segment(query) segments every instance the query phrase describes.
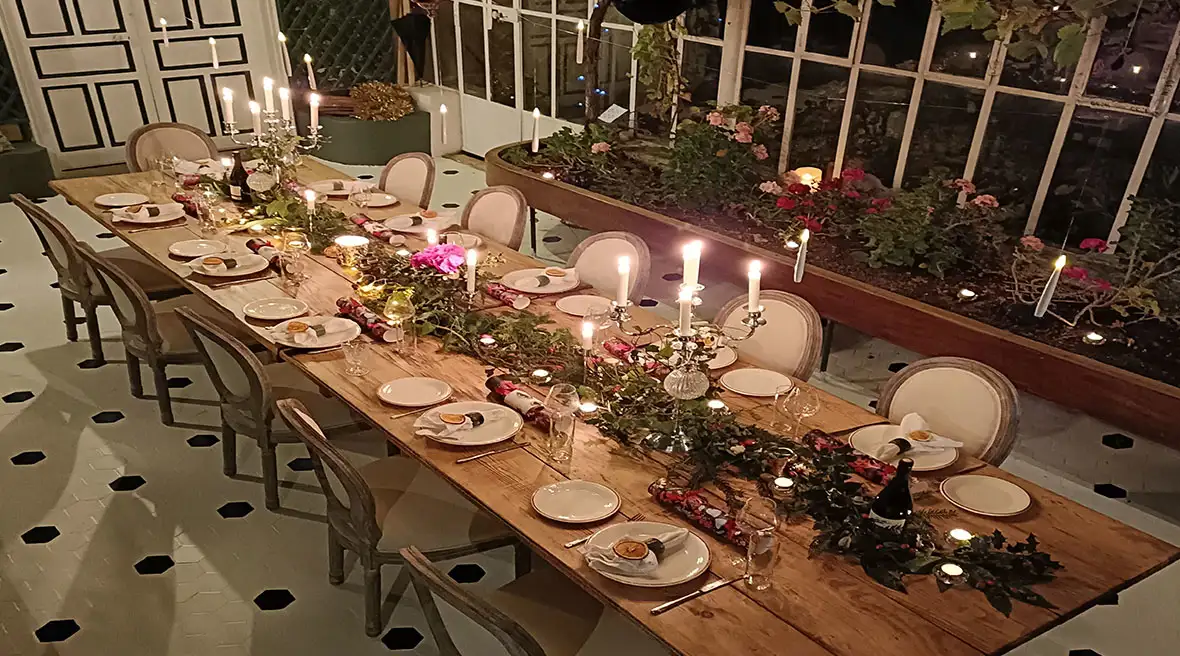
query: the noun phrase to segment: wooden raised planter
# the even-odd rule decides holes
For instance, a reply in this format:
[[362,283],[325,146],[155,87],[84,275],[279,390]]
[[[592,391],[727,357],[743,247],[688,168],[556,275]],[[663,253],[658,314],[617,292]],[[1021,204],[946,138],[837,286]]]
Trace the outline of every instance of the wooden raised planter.
[[1017,387],[1042,398],[1078,410],[1180,450],[1180,388],[1035,341],[809,264],[803,283],[796,284],[790,279],[795,257],[746,243],[733,235],[722,234],[527,171],[501,160],[499,154],[507,145],[486,154],[488,185],[510,185],[522,191],[532,207],[555,214],[565,221],[593,231],[622,230],[637,234],[650,244],[673,244],[690,236],[706,240],[710,257],[705,260],[721,278],[744,281],[746,262],[752,257],[780,264],[764,270],[763,287],[788,290],[809,300],[824,317],[927,356],[957,355],[989,364],[1007,375]]

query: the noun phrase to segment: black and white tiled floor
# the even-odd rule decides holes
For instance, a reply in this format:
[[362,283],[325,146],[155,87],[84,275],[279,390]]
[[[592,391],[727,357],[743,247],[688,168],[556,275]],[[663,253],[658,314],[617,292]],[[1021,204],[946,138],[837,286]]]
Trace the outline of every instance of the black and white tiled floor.
[[[222,476],[216,409],[207,404],[213,392],[199,367],[176,367],[172,374],[179,427],[159,425],[154,400],[130,398],[112,316],[102,317],[111,364],[94,368],[86,344],[65,342],[53,273],[24,217],[10,204],[0,205],[0,656],[59,654],[65,656],[293,655],[438,654],[411,593],[400,598],[380,639],[366,639],[363,630],[360,583],[355,574],[340,588],[327,584],[322,501],[301,448],[280,445],[283,512],[271,513],[263,508],[256,447],[242,440],[239,457],[241,475],[233,479]],[[1020,442],[1004,468],[1169,541],[1180,543],[1180,455],[1077,413],[1026,397]],[[1021,656],[1174,656],[1180,649],[1180,568],[1174,566],[1012,652]],[[840,330],[829,370],[813,382],[867,407],[892,370],[919,357],[888,344]],[[483,173],[468,162],[440,160],[433,205],[438,210],[459,208],[483,182]],[[451,577],[478,590],[502,585],[511,578],[511,555],[503,550],[444,564]],[[538,247],[541,257],[561,263],[586,234],[542,214]],[[657,254],[647,295],[658,311],[668,311],[680,269],[674,253]],[[97,250],[120,246],[101,227],[57,198],[44,205]],[[733,285],[709,284],[706,311],[744,290]],[[380,441],[360,436],[350,447],[358,460],[382,454]],[[396,568],[386,568],[385,579],[397,602]],[[355,175],[376,175],[376,167],[341,167]]]

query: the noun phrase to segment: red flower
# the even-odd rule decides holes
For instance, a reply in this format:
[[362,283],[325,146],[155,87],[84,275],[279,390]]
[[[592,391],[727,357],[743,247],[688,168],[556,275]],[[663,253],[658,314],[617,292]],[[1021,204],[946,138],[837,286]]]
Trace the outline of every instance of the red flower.
[[811,191],[811,187],[807,185],[800,183],[792,183],[787,187],[788,192],[795,194],[809,194]]
[[861,194],[854,190],[850,190],[845,192],[845,196],[849,198],[856,199],[860,198]]
[[871,201],[871,204],[882,209],[890,208],[891,204],[891,199],[887,197],[881,198],[876,198]]
[[1104,279],[1099,278],[1095,278],[1090,281],[1096,288],[1102,291],[1110,291],[1113,287],[1112,283]]
[[752,446],[756,444],[756,440],[752,439],[746,439],[748,440],[744,440],[741,444],[747,447]]
[[855,168],[844,169],[840,178],[851,181],[857,181],[865,179],[865,173],[863,169]]
[[822,228],[822,224],[817,220],[807,216],[804,220],[805,227],[813,233],[817,233],[821,232]]
[[1086,238],[1081,241],[1080,246],[1083,250],[1090,250],[1101,253],[1106,251],[1109,246],[1106,240],[1098,238]]
[[819,186],[820,190],[830,190],[839,188],[843,181],[839,178],[834,178],[832,179],[824,180],[820,182]]
[[837,210],[837,206],[833,204],[829,204],[827,207],[827,209],[833,211]]
[[870,208],[865,209],[865,213],[868,214],[875,214],[879,212],[878,208],[874,207],[870,207]]
[[1088,277],[1088,271],[1083,268],[1074,266],[1066,266],[1062,271],[1062,275],[1075,280],[1086,280]]
[[807,199],[809,200],[805,200],[801,203],[803,206],[810,207],[814,206],[814,201]]
[[786,197],[779,197],[776,202],[777,207],[788,210],[794,209],[796,206],[796,202],[794,199]]

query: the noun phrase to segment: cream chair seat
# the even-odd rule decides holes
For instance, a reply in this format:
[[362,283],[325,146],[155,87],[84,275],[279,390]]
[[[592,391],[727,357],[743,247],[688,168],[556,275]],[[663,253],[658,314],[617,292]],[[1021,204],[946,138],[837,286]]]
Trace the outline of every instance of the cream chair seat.
[[479,191],[474,195],[464,208],[461,215],[460,226],[465,230],[509,247],[514,250],[518,249],[522,243],[527,216],[528,204],[521,192],[511,186],[492,186]]
[[650,275],[651,261],[650,250],[643,240],[632,234],[620,231],[610,231],[590,236],[576,247],[567,260],[567,267],[575,269],[580,282],[588,284],[613,298],[617,289],[619,257],[626,256],[630,261],[630,272],[627,298],[636,303],[641,299]]
[[[750,363],[807,381],[814,372],[819,362],[822,341],[822,324],[819,314],[807,301],[796,295],[776,290],[762,291],[763,318],[768,322],[748,339],[736,344],[740,357]],[[718,312],[715,321],[718,325],[731,328],[735,334],[744,334],[746,329],[741,322],[747,318],[747,297],[742,295],[726,303]]]
[[384,191],[396,197],[402,202],[422,208],[428,208],[432,195],[435,183],[436,167],[434,159],[426,153],[406,153],[395,157],[388,162],[380,176],[378,186]]

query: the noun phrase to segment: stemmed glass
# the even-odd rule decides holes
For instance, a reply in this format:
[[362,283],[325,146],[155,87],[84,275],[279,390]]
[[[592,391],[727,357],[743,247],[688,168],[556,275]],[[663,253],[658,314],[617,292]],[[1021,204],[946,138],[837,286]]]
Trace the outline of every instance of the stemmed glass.
[[362,183],[355,183],[352,187],[349,196],[349,200],[353,205],[362,210],[366,209],[372,201],[372,189],[369,185]]
[[386,319],[390,322],[392,333],[395,339],[391,341],[396,350],[413,350],[416,346],[417,333],[413,325],[416,309],[412,301],[412,291],[408,289],[395,289],[388,294],[383,313]]
[[732,559],[732,563],[745,568],[746,583],[755,590],[767,590],[772,584],[771,574],[777,559],[779,545],[776,533],[779,523],[776,501],[765,497],[752,497],[746,501],[735,520],[739,528],[748,538],[748,542],[745,557],[737,556]]
[[580,402],[576,387],[566,382],[552,386],[544,404],[550,418],[550,427],[546,449],[551,460],[555,462],[564,462],[571,459],[573,439],[576,423],[576,415]]
[[817,414],[820,409],[820,399],[815,389],[809,386],[797,385],[780,387],[776,392],[775,399],[775,427],[797,426],[802,427],[803,420]]

